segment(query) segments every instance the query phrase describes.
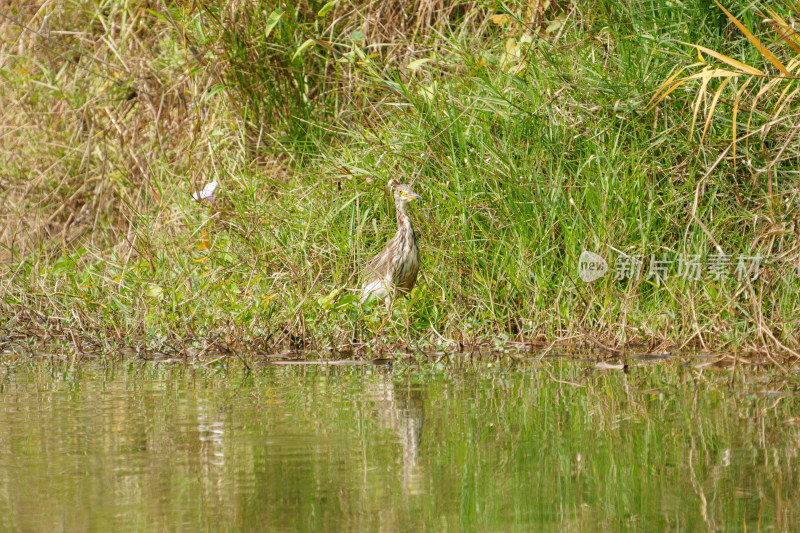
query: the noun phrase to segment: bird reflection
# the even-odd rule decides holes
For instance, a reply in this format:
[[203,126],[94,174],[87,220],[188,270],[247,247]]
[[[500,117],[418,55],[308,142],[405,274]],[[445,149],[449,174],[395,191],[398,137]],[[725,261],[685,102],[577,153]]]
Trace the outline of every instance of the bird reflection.
[[403,488],[409,494],[420,494],[425,492],[424,481],[424,469],[419,463],[422,433],[424,422],[424,409],[423,392],[418,386],[407,383],[400,384],[394,382],[388,374],[383,380],[370,383],[365,394],[374,403],[379,419],[392,429],[402,447],[402,462]]

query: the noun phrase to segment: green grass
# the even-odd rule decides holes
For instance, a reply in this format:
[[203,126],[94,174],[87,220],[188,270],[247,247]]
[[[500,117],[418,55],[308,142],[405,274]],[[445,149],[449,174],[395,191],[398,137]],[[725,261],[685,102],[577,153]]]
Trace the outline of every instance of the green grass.
[[[794,102],[783,111],[784,121],[764,136],[754,135],[717,163],[732,137],[733,96],[744,80],[734,80],[723,94],[703,144],[699,143],[706,110],[692,129],[692,106],[699,83],[679,89],[653,108],[647,103],[670,75],[697,60],[697,52],[677,41],[695,42],[767,71],[769,65],[711,2],[600,2],[589,5],[554,4],[527,28],[490,23],[489,14],[524,14],[524,6],[464,8],[434,22],[371,37],[355,35],[376,6],[342,4],[320,17],[321,3],[288,8],[267,39],[263,30],[276,6],[267,3],[233,15],[223,3],[150,12],[133,3],[109,2],[93,10],[70,4],[75,28],[94,38],[94,51],[78,40],[72,45],[115,65],[126,57],[130,74],[118,74],[119,84],[75,71],[45,48],[3,49],[3,100],[18,105],[3,116],[4,136],[12,138],[0,167],[11,205],[3,238],[2,310],[8,335],[33,333],[159,346],[212,341],[271,350],[285,344],[328,349],[344,348],[356,336],[371,348],[411,340],[419,344],[471,344],[489,339],[587,342],[586,333],[610,346],[628,343],[729,350],[758,349],[793,356],[800,336],[797,143],[779,151],[798,129]],[[415,207],[412,215],[422,241],[423,269],[417,288],[386,325],[380,308],[360,309],[356,302],[357,273],[394,232],[393,207],[384,186],[392,176],[409,183],[429,201]],[[765,256],[760,279],[742,284],[729,268],[727,279],[684,280],[673,271],[666,280],[615,280],[613,273],[621,255],[643,255],[646,272],[650,255],[713,254],[717,244],[727,253]],[[763,26],[748,5],[731,2],[725,6],[784,58],[796,55]],[[601,254],[612,266],[609,275],[588,285],[578,278],[577,263],[583,249]],[[192,202],[191,193],[213,178],[220,182],[216,207]],[[118,27],[116,57],[97,36],[101,27]],[[770,119],[774,97],[758,104],[751,132]],[[8,40],[32,38],[6,24]],[[760,86],[756,82],[743,93],[748,106]],[[739,112],[739,138],[746,130],[747,113]],[[420,2],[407,10],[418,15],[432,5]],[[112,75],[104,65],[81,59],[96,70]],[[431,59],[412,71],[407,65],[416,59]],[[790,7],[772,6],[788,18]],[[318,40],[297,54],[309,37]]]

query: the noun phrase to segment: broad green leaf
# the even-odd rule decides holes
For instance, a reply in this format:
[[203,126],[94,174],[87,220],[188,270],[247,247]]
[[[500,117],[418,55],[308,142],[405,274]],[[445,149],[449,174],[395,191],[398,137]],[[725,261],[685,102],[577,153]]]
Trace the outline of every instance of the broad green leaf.
[[158,285],[154,284],[148,284],[145,291],[147,296],[153,298],[158,298],[162,295],[164,291],[162,287]]
[[339,307],[341,307],[352,304],[356,303],[360,300],[360,296],[357,294],[351,294],[343,297],[339,299]]
[[431,61],[433,59],[431,58],[423,58],[410,62],[406,67],[408,70],[415,71],[419,68],[426,63]]
[[300,45],[293,55],[291,59],[291,61],[293,61],[299,56],[308,48],[315,43],[315,39],[309,39]]
[[281,7],[271,12],[269,16],[265,27],[265,31],[264,38],[268,38],[271,33],[280,20],[285,11]]
[[319,17],[323,17],[334,7],[335,7],[339,0],[331,0],[325,4],[319,11],[317,16]]
[[326,308],[330,308],[335,301],[339,294],[343,290],[340,288],[335,288],[326,296],[322,296],[317,299],[317,304],[322,306]]

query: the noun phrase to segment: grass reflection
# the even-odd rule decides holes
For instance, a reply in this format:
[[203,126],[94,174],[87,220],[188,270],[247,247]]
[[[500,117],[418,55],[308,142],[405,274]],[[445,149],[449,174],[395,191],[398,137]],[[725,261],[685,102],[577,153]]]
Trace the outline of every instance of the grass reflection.
[[37,364],[11,368],[0,385],[0,528],[4,530],[267,530],[538,530],[669,529],[698,530],[789,529],[798,515],[797,451],[800,446],[797,379],[741,371],[712,372],[676,362],[636,363],[629,371],[594,372],[590,364],[565,359],[515,368],[464,361],[439,369],[396,365],[392,368],[309,367],[240,369],[128,363],[96,368]]

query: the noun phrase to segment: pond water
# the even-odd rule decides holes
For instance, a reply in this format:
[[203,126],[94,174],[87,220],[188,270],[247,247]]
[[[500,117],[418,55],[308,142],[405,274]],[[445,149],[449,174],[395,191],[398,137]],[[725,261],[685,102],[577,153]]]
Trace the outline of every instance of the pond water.
[[109,364],[30,363],[0,367],[0,530],[5,531],[448,531],[560,531],[651,530],[790,531],[800,525],[800,397],[797,378],[777,371],[714,370],[692,361],[639,361],[627,370],[596,370],[591,362],[562,359],[530,364],[490,364],[464,360],[441,364],[377,366],[254,366],[251,373],[231,362],[223,366],[129,362]]

